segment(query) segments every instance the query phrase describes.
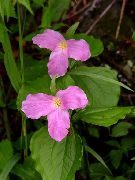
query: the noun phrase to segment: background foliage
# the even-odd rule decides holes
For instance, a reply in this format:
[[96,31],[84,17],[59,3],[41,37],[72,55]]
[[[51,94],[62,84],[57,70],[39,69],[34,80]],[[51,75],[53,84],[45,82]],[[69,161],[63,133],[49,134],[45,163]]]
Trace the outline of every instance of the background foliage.
[[[128,35],[124,32],[124,39],[121,35],[118,41],[114,40],[113,33],[117,23],[113,24],[116,20],[112,22],[111,33],[108,31],[108,27],[111,23],[107,23],[105,18],[105,26],[101,23],[92,34],[86,33],[87,18],[93,19],[94,14],[98,15],[103,2],[103,6],[107,3],[102,1],[82,1],[78,2],[69,0],[0,0],[0,7],[0,85],[0,163],[0,180],[12,179],[33,180],[58,180],[89,179],[96,180],[100,179],[111,180],[122,180],[135,178],[134,150],[135,146],[134,133],[135,127],[134,122],[135,112],[132,97],[134,98],[134,70],[134,52],[135,30],[133,33],[134,25],[129,25],[132,30]],[[64,89],[71,85],[76,85],[82,88],[85,92],[90,102],[86,109],[71,112],[71,126],[69,135],[60,143],[56,142],[50,138],[46,127],[47,123],[46,118],[42,118],[38,121],[32,121],[27,119],[21,111],[21,104],[28,94],[41,92],[51,94],[50,87],[51,81],[47,71],[47,64],[49,55],[49,51],[45,49],[41,49],[32,44],[31,40],[34,35],[43,32],[47,27],[64,33],[64,38],[85,39],[90,46],[92,56],[88,62],[82,64],[71,60],[68,73],[63,77],[56,79],[56,85],[57,89]],[[114,9],[120,13],[121,1],[118,1],[113,10],[113,16],[115,16]],[[127,40],[126,49],[126,58],[122,53],[124,48],[120,45]],[[122,65],[116,63],[113,59],[123,61],[124,67],[120,68]],[[80,15],[80,11],[82,4],[85,12]],[[129,97],[129,101],[125,101],[122,97]],[[125,20],[125,30],[128,24]],[[85,23],[80,19],[85,18]],[[130,8],[131,3],[126,7]],[[97,6],[93,7],[95,2]],[[128,12],[126,18],[129,18]]]

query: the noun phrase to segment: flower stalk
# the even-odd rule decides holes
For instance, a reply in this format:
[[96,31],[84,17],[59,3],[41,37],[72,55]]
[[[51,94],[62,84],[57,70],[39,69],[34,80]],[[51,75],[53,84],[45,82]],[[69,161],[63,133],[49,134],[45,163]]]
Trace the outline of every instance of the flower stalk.
[[[22,33],[21,20],[20,11],[19,4],[17,4],[18,21],[19,33],[19,51],[21,66],[21,75],[22,85],[24,82],[24,70],[23,55],[23,37]],[[27,149],[27,134],[26,123],[26,119],[24,115],[22,113],[22,135],[24,138],[25,144],[24,155],[24,159],[26,158],[28,154],[27,151],[28,147]]]

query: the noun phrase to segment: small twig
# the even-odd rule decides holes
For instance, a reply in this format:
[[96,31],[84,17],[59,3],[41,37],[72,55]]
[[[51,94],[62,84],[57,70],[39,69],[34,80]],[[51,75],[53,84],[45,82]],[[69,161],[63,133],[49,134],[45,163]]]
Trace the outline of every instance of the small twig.
[[135,98],[135,94],[130,94],[122,93],[121,96],[126,97],[130,96],[131,97]]
[[[90,12],[94,11],[95,7],[96,9],[96,4],[94,4],[94,0],[90,7],[85,10],[83,14],[79,17],[78,21],[80,22],[83,21],[84,18],[89,15]],[[101,1],[102,0],[98,0],[97,4]],[[97,0],[96,0],[96,1],[97,1]]]
[[72,12],[73,10],[73,12],[77,9],[80,4],[82,0],[78,0],[74,7],[73,8]]
[[127,0],[123,0],[122,6],[121,9],[120,16],[118,24],[116,31],[116,34],[115,39],[117,40],[119,35],[120,29],[120,28],[124,14],[125,7],[126,3]]
[[75,13],[72,15],[68,17],[61,19],[64,21],[69,19],[78,15],[88,8],[90,7],[91,3],[88,3],[88,4]]
[[103,17],[110,9],[116,1],[117,0],[113,0],[106,8],[99,16],[91,26],[87,31],[86,34],[89,34],[97,24]]
[[124,71],[123,66],[116,63],[114,62],[116,61],[111,60],[108,58],[106,58],[105,61],[107,62],[118,71],[120,72],[118,73],[120,73],[126,77],[126,79],[127,79],[132,82],[134,82],[135,80],[135,78],[133,77],[131,77],[127,76],[126,72]]

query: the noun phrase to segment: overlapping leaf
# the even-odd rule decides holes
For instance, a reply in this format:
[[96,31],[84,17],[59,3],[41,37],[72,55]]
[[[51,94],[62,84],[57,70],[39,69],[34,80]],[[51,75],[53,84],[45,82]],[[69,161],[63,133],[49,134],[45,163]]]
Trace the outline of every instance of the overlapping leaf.
[[43,127],[34,134],[31,140],[30,149],[31,149],[32,157],[35,161],[37,170],[41,175],[43,179],[44,180],[53,180],[51,179],[60,180],[71,180],[74,176],[75,172],[79,169],[81,161],[82,153],[82,146],[81,142],[80,137],[74,134],[68,136],[61,142],[57,142],[52,139],[51,138],[48,133],[47,128],[48,127]]

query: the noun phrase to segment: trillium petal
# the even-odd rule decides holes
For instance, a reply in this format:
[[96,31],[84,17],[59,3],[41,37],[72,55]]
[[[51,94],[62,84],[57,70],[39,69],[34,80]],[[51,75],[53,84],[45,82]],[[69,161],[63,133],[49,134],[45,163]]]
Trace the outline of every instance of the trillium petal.
[[67,40],[68,48],[69,59],[70,58],[72,58],[78,61],[78,60],[85,61],[90,58],[91,54],[90,53],[90,49],[88,44],[85,40],[81,39],[82,40],[78,40],[70,39],[72,40]]
[[64,38],[59,32],[52,30],[48,29],[46,30],[42,33],[41,34],[37,34],[36,36],[32,38],[34,44],[36,44],[41,48],[46,48],[51,50],[52,51],[55,49],[58,43],[64,40]]
[[64,76],[66,74],[68,67],[68,59],[67,50],[61,50],[60,48],[56,48],[55,51],[54,51],[51,53],[48,65],[48,72],[51,77],[55,76],[59,77],[60,76]]
[[48,120],[48,131],[51,137],[57,141],[60,141],[67,136],[68,132],[68,128],[70,127],[70,123],[69,114],[68,112],[60,109],[56,109],[58,110],[52,112],[47,116]]
[[54,97],[52,96],[41,93],[37,93],[39,94],[30,94],[25,98],[27,99],[22,102],[22,111],[25,113],[27,117],[33,119],[37,119],[41,117],[41,116],[45,116],[52,111],[56,109],[55,108],[52,102]]
[[71,109],[73,110],[79,108],[85,108],[88,103],[88,99],[87,99],[86,95],[83,90],[76,86],[71,86],[67,88],[68,89],[58,91],[56,95],[56,96],[60,98],[63,104],[63,108],[67,110],[67,109]]

